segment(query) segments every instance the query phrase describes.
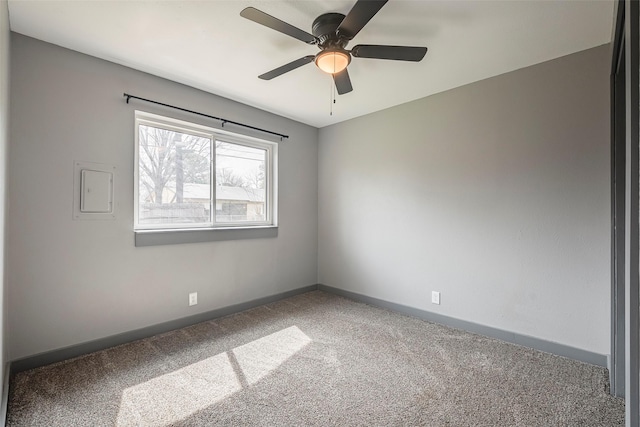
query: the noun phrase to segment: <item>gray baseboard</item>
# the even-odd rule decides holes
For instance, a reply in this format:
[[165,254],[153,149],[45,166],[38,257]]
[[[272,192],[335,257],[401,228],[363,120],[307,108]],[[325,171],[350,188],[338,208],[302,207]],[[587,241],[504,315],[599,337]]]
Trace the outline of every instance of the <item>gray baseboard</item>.
[[[504,341],[599,366],[608,368],[608,356],[537,338],[495,328],[379,299],[329,286],[320,284],[308,286],[285,292],[167,322],[59,349],[16,360],[9,363],[6,369],[4,394],[8,393],[9,375],[26,370],[58,362],[115,346],[142,339],[217,318],[233,314],[259,306],[315,290],[320,290],[403,314]],[[6,410],[6,399],[0,402],[0,411]],[[0,412],[0,419],[6,419]]]
[[499,329],[415,308],[332,287],[318,284],[318,289],[354,300],[432,322],[459,329],[511,343],[531,348],[560,356],[603,367],[608,369],[608,356],[601,354],[541,339]]
[[119,345],[142,339],[217,318],[230,315],[256,307],[318,289],[316,284],[296,289],[234,305],[170,321],[135,330],[58,349],[12,361],[10,368],[12,374],[23,371],[73,358]]

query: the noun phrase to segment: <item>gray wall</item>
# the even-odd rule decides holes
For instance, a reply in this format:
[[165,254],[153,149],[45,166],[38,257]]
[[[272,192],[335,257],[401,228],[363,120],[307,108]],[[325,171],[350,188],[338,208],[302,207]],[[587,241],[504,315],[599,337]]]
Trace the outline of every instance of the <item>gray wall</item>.
[[[603,354],[609,353],[609,198],[608,47],[600,47],[473,84],[320,130],[308,126],[165,80],[12,33],[11,42],[11,149],[9,166],[8,257],[9,348],[11,360],[314,284],[320,283],[422,309]],[[133,244],[133,112],[134,108],[211,125],[216,123],[139,103],[124,104],[123,92],[157,99],[292,135],[280,145],[280,226],[278,238],[136,248]],[[112,164],[118,168],[116,179],[116,221],[72,221],[73,164],[74,160]],[[431,290],[442,291],[442,306],[430,305]],[[199,292],[199,305],[187,308],[187,293]],[[3,43],[8,41],[7,30],[2,29]]]
[[[6,313],[4,309],[6,304],[4,296],[6,280],[5,267],[5,225],[7,176],[6,171],[9,130],[9,55],[10,32],[9,27],[8,3],[3,0],[0,3],[0,285],[0,371],[4,379],[5,364],[7,352],[5,344],[5,319]],[[0,396],[4,383],[1,381],[0,390]]]
[[[10,358],[15,359],[306,286],[317,283],[317,129],[169,81],[12,33],[11,44],[11,139],[8,232],[10,252],[8,260],[9,294]],[[279,236],[274,238],[135,248],[134,244],[133,213],[134,108],[209,125],[218,123],[138,102],[124,103],[123,92],[166,102],[290,135],[279,147]],[[117,166],[115,190],[116,220],[72,221],[73,161],[87,161]],[[199,305],[187,307],[187,293],[198,291]]]
[[[610,298],[609,100],[608,77],[610,56],[608,46],[603,46],[492,78],[319,130],[319,283],[369,296],[602,354],[609,354]],[[441,306],[430,304],[431,290],[441,291]]]

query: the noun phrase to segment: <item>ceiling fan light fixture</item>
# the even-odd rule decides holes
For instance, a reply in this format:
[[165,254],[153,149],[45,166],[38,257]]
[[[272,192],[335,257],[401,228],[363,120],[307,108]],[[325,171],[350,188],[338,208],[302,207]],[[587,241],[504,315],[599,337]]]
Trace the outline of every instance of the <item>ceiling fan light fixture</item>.
[[329,49],[321,52],[316,56],[315,61],[316,65],[324,72],[330,74],[338,73],[344,70],[349,64],[351,60],[351,57],[347,51],[335,49]]

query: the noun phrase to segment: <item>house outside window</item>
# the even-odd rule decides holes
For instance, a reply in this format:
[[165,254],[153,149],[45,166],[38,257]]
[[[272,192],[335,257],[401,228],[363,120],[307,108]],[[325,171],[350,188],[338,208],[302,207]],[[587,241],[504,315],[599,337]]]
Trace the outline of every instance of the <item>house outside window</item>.
[[182,121],[136,111],[135,221],[134,230],[172,230],[202,228],[241,228],[276,226],[276,186],[277,144],[270,142]]

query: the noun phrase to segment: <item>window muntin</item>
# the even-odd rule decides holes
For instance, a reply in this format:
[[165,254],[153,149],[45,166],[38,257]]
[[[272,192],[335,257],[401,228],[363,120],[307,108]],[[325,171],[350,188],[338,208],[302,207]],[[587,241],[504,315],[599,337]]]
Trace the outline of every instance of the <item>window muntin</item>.
[[275,171],[277,147],[274,143],[146,113],[136,112],[136,152],[134,229],[139,230],[171,230],[175,229],[249,227],[275,226]]

